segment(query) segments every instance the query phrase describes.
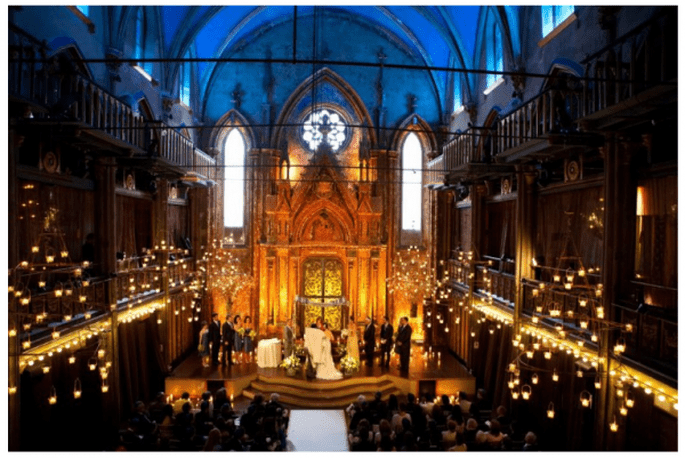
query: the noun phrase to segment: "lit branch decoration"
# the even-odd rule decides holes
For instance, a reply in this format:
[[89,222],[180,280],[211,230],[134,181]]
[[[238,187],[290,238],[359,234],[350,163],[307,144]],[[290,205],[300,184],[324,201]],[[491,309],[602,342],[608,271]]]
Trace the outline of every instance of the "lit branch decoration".
[[[249,265],[247,261],[247,257],[242,257],[236,254],[234,248],[225,248],[216,239],[212,245],[210,251],[206,252],[203,258],[205,265],[199,269],[205,274],[205,285],[206,291],[220,294],[226,300],[229,307],[241,291],[246,288],[250,288],[254,286],[254,279],[250,272]],[[228,244],[230,240],[225,240],[224,243]]]
[[389,294],[392,294],[396,292],[404,296],[414,304],[418,304],[425,298],[431,297],[443,286],[444,282],[436,279],[435,272],[431,266],[429,261],[430,257],[428,252],[419,250],[417,246],[412,246],[407,250],[397,252],[393,263],[392,276],[386,279]]

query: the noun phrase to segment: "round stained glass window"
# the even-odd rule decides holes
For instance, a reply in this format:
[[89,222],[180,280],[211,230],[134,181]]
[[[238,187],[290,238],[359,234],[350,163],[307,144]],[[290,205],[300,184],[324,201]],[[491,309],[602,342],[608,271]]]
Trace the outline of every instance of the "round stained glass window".
[[305,119],[301,131],[301,138],[311,151],[316,151],[322,142],[326,142],[330,147],[332,152],[338,152],[344,145],[348,137],[348,128],[342,116],[334,111],[329,109],[321,109],[310,113]]

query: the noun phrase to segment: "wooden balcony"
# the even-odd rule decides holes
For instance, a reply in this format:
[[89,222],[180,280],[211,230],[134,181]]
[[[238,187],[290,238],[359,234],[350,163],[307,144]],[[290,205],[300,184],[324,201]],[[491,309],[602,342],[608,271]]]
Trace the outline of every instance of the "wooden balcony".
[[49,51],[45,45],[16,27],[10,26],[9,43],[10,54],[9,71],[9,92],[11,101],[25,107],[24,117],[17,120],[17,128],[28,134],[38,128],[59,126],[61,136],[76,145],[99,152],[121,156],[124,165],[139,166],[159,175],[181,176],[197,167],[205,172],[214,165],[214,159],[195,148],[191,140],[159,121],[147,120],[128,105],[77,71],[72,63],[63,59],[46,57]]
[[[446,183],[493,178],[510,173],[514,165],[562,156],[601,146],[604,141],[601,131],[608,129],[627,129],[652,120],[677,116],[677,22],[664,14],[647,21],[616,40],[610,45],[585,59],[582,63],[585,67],[585,77],[572,77],[568,75],[550,75],[544,91],[507,113],[502,113],[492,128],[471,129],[457,135],[443,147],[441,160],[446,171]],[[437,175],[430,180],[441,181]]]

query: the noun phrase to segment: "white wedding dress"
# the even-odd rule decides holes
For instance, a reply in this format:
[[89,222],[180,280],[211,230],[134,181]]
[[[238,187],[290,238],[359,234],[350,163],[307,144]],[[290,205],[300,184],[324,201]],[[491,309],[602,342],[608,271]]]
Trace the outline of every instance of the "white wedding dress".
[[331,341],[326,337],[324,332],[318,329],[310,328],[305,328],[305,347],[309,350],[314,368],[316,369],[316,378],[324,380],[337,380],[343,378],[342,373],[336,369],[332,358]]

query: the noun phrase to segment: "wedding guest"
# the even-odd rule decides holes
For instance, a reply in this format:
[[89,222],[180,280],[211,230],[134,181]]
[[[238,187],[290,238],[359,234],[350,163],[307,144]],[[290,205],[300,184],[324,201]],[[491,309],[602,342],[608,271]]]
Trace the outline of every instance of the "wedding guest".
[[412,329],[408,322],[408,317],[405,316],[400,319],[400,323],[396,340],[396,345],[395,350],[400,356],[400,371],[404,372],[408,372],[411,346],[411,339]]
[[283,342],[284,344],[283,349],[284,353],[283,357],[286,358],[292,355],[294,351],[294,333],[292,320],[290,317],[286,322],[286,323],[283,329]]
[[250,316],[246,316],[244,320],[244,340],[243,349],[247,359],[247,362],[251,362],[254,349],[254,339],[252,335],[253,330],[252,325],[252,321]]
[[380,341],[381,357],[381,367],[389,367],[391,352],[393,341],[393,335],[394,329],[392,325],[388,322],[388,317],[384,315],[381,319]]
[[219,353],[221,338],[221,324],[218,318],[218,313],[212,313],[212,318],[211,322],[209,326],[209,338],[211,345],[211,359],[212,365],[217,366],[219,365]]
[[243,363],[243,334],[242,328],[243,329],[242,319],[239,314],[234,317],[234,350],[237,357],[238,363]]
[[201,328],[199,336],[199,341],[200,343],[198,347],[199,353],[201,357],[203,367],[209,367],[209,359],[210,355],[209,344],[209,327],[206,321],[202,321]]
[[225,321],[222,325],[222,358],[221,356],[222,365],[226,365],[228,360],[228,366],[232,366],[233,364],[232,356],[235,339],[235,332],[233,324],[231,320],[231,314],[226,314]]
[[366,365],[372,368],[373,364],[373,360],[375,345],[375,326],[371,318],[367,316],[366,321],[366,325],[363,336],[365,353],[366,359]]

